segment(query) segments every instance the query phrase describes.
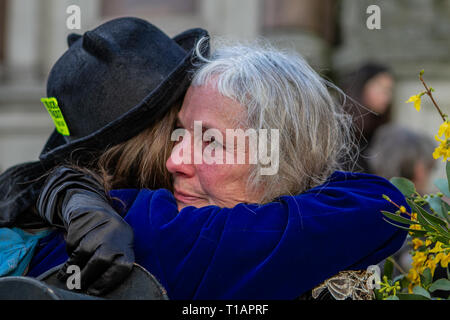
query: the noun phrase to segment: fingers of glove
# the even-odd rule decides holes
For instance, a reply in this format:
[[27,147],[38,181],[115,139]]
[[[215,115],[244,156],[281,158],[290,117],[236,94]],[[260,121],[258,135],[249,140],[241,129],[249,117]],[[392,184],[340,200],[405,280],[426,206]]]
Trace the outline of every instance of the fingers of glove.
[[97,280],[110,268],[113,263],[114,255],[105,255],[100,248],[91,258],[84,267],[81,272],[81,286],[83,290],[88,288],[91,284]]
[[88,289],[87,293],[93,295],[99,296],[107,293],[114,289],[124,281],[129,275],[132,270],[133,266],[133,262],[122,256],[115,259],[110,267],[104,272],[102,276],[91,285]]
[[73,251],[73,252],[66,262],[57,274],[57,278],[62,281],[66,281],[67,279],[71,274],[71,273],[67,271],[70,266],[77,266],[81,271],[83,268],[87,263],[92,255],[92,253],[82,249],[79,246],[77,249]]

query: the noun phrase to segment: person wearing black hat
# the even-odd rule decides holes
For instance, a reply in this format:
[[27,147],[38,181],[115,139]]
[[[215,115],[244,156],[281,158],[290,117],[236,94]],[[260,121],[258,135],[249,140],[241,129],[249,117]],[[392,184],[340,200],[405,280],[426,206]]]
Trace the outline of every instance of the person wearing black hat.
[[[55,257],[67,260],[66,264],[76,264],[82,268],[81,279],[90,294],[102,294],[108,286],[118,283],[127,270],[127,263],[135,252],[137,261],[158,278],[172,299],[292,299],[343,269],[349,268],[358,270],[376,262],[396,251],[407,234],[385,223],[379,210],[396,210],[392,205],[381,198],[381,194],[386,194],[398,204],[407,206],[401,193],[389,182],[378,177],[336,171],[323,184],[294,196],[282,196],[265,205],[240,203],[232,207],[206,206],[189,206],[180,211],[173,194],[164,189],[154,190],[112,190],[110,196],[121,201],[108,202],[101,184],[89,175],[69,167],[58,167],[49,177],[41,190],[37,204],[38,211],[46,220],[68,230],[67,240],[61,232],[55,232],[46,239],[31,263],[29,276],[35,276],[55,262]],[[70,120],[63,124],[54,100],[45,100],[54,115],[61,135],[70,130]],[[113,209],[124,215],[124,219],[133,229],[135,240],[133,249],[130,233]],[[53,147],[40,158],[57,159],[59,147]],[[75,160],[87,163],[89,143]],[[322,82],[305,77],[302,81],[320,90]],[[147,120],[139,112],[130,124]],[[131,149],[125,148],[123,155],[136,158]],[[273,61],[281,57],[269,55],[267,61],[274,68]],[[122,127],[108,124],[98,131],[112,127],[118,130]],[[89,116],[89,110],[80,110],[78,115]],[[239,60],[249,63],[250,54]],[[63,244],[68,246],[70,256],[64,251]],[[292,65],[290,60],[283,58],[283,62]],[[233,67],[236,63],[229,63],[227,68]],[[310,90],[311,94],[317,95],[316,90]],[[237,76],[236,81],[246,83]],[[79,150],[73,150],[74,158]],[[296,91],[303,86],[294,86]],[[220,181],[215,185],[221,187]]]
[[[46,177],[51,170],[61,164],[69,163],[92,169],[98,169],[98,158],[116,146],[116,155],[122,144],[135,138],[157,138],[154,125],[161,122],[163,128],[166,117],[171,115],[171,111],[180,101],[188,87],[190,73],[195,63],[194,47],[198,40],[209,35],[202,29],[188,30],[171,39],[155,26],[141,19],[129,17],[111,20],[82,35],[71,34],[68,38],[69,48],[55,64],[50,73],[47,85],[47,98],[41,99],[54,121],[56,128],[45,145],[38,161],[17,165],[6,170],[0,177],[0,227],[18,226],[25,229],[39,228],[51,225],[67,228],[67,250],[74,262],[86,266],[83,271],[84,280],[89,284],[103,273],[101,289],[98,294],[109,290],[120,282],[130,272],[134,259],[132,230],[111,207],[102,206],[93,214],[87,215],[79,210],[70,216],[42,216],[36,210],[36,202]],[[75,186],[69,183],[65,186],[81,203],[95,205],[97,198],[106,199],[102,186],[83,183],[83,177],[77,177]],[[139,186],[139,177],[133,177],[133,167],[110,181],[116,188],[118,182],[130,186]],[[164,174],[151,170],[153,176],[147,177],[149,182],[164,186]],[[134,150],[148,155],[152,150]],[[119,176],[128,177],[127,181],[119,181]],[[116,167],[110,158],[110,169]],[[203,50],[209,50],[206,44]]]
[[[262,115],[278,124],[281,117],[285,126],[273,125],[284,134],[283,141],[299,144],[292,148],[292,144],[280,142],[280,171],[270,181],[253,179],[243,164],[180,163],[177,157],[181,145],[183,154],[195,154],[195,147],[186,134],[173,150],[165,166],[173,176],[174,194],[162,188],[107,190],[113,199],[110,203],[96,192],[102,187],[87,176],[69,167],[58,168],[50,176],[42,190],[37,205],[38,211],[52,221],[59,217],[68,223],[69,230],[81,225],[77,220],[84,215],[96,215],[97,211],[113,206],[133,229],[135,260],[154,275],[166,289],[170,299],[293,299],[342,270],[360,270],[378,262],[398,250],[407,233],[386,223],[380,211],[393,211],[397,208],[382,198],[384,193],[397,204],[407,206],[402,193],[386,180],[379,177],[340,171],[334,165],[340,165],[339,156],[345,145],[341,140],[348,131],[343,128],[332,130],[329,126],[346,123],[341,111],[333,102],[319,76],[297,57],[284,55],[278,51],[244,46],[219,49],[196,71],[177,117],[177,125],[189,132],[195,130],[194,121],[205,121],[209,127],[234,128],[245,121],[252,102],[253,114]],[[68,264],[78,264],[82,269],[89,266],[88,257],[93,249],[82,245],[75,256],[68,257],[64,249],[64,239],[59,231],[46,240],[33,258],[28,275],[35,276],[51,267],[57,257]],[[250,198],[245,183],[247,178],[262,190],[273,191],[268,200]],[[107,247],[120,241],[113,230],[105,229],[101,234],[103,238],[88,243]],[[302,185],[292,192],[280,191],[289,186],[286,173]],[[110,276],[94,282],[94,293],[98,293],[107,280],[117,281],[116,277]],[[287,170],[288,161],[302,164],[301,170]],[[113,275],[106,260],[97,270]],[[318,137],[333,140],[328,143],[317,142]],[[130,158],[135,157],[130,148],[125,154]],[[267,128],[266,121],[252,119]],[[205,151],[211,141],[204,141]],[[313,173],[318,180],[308,180]],[[298,133],[298,129],[307,130],[306,134]],[[331,151],[331,142],[338,148]],[[224,147],[219,140],[215,146]],[[300,112],[286,112],[288,108]],[[320,180],[319,174],[323,174],[325,180]],[[138,164],[140,170],[146,169]]]

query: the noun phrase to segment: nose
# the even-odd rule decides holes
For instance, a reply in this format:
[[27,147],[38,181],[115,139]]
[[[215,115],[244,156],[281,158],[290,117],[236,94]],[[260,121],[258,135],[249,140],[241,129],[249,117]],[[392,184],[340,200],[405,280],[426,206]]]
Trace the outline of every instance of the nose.
[[181,142],[177,143],[174,147],[170,156],[166,162],[166,168],[174,177],[178,176],[191,177],[195,175],[195,168],[193,162],[193,156],[192,144],[190,140],[184,137]]

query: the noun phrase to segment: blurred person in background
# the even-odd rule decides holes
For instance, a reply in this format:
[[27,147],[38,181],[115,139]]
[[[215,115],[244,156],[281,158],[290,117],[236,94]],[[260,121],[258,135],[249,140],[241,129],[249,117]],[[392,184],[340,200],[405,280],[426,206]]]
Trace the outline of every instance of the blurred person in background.
[[364,172],[371,173],[367,160],[367,151],[371,144],[374,134],[379,127],[390,121],[391,108],[394,84],[394,78],[390,69],[386,66],[374,63],[366,63],[355,71],[351,72],[344,76],[341,86],[345,93],[351,98],[347,100],[346,107],[346,111],[352,116],[360,153],[355,170]]
[[383,177],[387,179],[394,177],[403,177],[412,181],[415,185],[418,192],[423,195],[428,192],[427,188],[432,171],[436,165],[432,155],[435,146],[433,140],[426,136],[406,128],[391,124],[387,124],[379,128],[373,137],[371,145],[367,152],[368,158],[369,170],[375,174]]
[[[429,182],[435,163],[432,154],[435,147],[434,141],[427,136],[397,125],[391,124],[387,124],[378,128],[372,139],[371,145],[367,152],[367,159],[370,171],[389,180],[394,177],[403,177],[408,179],[414,183],[417,191],[422,195],[429,192],[428,187]],[[409,269],[412,261],[409,251],[413,249],[408,240],[399,251],[393,256],[396,266],[394,272],[394,276],[398,275]]]

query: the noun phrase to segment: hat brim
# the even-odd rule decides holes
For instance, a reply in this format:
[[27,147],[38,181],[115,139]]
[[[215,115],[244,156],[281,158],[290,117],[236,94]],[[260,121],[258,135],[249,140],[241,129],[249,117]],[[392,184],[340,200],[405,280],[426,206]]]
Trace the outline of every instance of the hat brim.
[[[78,153],[82,154],[79,159],[89,158],[89,152],[100,152],[108,148],[130,139],[138,134],[162,118],[170,109],[176,101],[183,97],[190,84],[190,71],[197,60],[194,54],[196,42],[203,37],[208,37],[208,32],[200,28],[194,28],[186,31],[172,38],[186,51],[186,54],[179,64],[159,86],[152,91],[138,104],[117,119],[100,129],[84,137],[68,142],[55,129],[50,136],[39,157],[40,160],[45,167],[50,167],[67,160],[68,156],[74,155],[76,158]],[[207,54],[209,47],[209,42],[205,40],[205,44],[202,48],[202,54]]]
[[168,300],[167,292],[153,275],[141,266],[135,263],[129,275],[123,282],[110,292],[100,297],[88,295],[85,291],[68,289],[66,283],[59,280],[57,275],[61,268],[62,264],[55,267],[49,270],[37,278],[33,278],[24,276],[13,276],[0,278],[0,300],[98,300],[102,299],[115,300]]

